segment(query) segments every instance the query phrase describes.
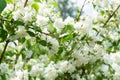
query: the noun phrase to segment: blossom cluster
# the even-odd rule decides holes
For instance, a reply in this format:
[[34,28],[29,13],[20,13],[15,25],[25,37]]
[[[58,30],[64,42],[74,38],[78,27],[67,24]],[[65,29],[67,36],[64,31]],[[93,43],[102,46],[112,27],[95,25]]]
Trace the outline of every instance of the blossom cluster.
[[[120,3],[118,0],[96,0],[92,1],[88,0],[87,3],[92,4],[94,9],[94,15],[81,15],[78,21],[72,17],[68,17],[64,20],[61,18],[57,3],[53,0],[29,0],[25,5],[25,0],[7,0],[7,6],[2,12],[0,16],[0,22],[0,26],[3,25],[3,29],[7,35],[5,40],[9,40],[10,41],[8,45],[3,59],[0,65],[0,80],[119,80],[120,78],[120,35],[120,25],[119,20],[120,14],[120,10],[116,11],[114,15],[111,16],[119,5]],[[0,42],[0,53],[4,48],[4,42]],[[0,34],[1,36],[1,31]]]

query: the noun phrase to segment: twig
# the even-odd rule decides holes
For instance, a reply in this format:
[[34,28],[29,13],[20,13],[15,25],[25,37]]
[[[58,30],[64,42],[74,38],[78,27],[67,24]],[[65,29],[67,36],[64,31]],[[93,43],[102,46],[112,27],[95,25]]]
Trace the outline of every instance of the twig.
[[[120,3],[117,8],[115,10],[109,17],[103,25],[102,27],[105,27],[110,20],[115,14],[120,7]],[[101,31],[97,32],[96,36],[100,33],[100,32]]]
[[3,58],[7,47],[9,42],[11,41],[7,40],[4,48],[1,54],[0,59],[0,65],[1,63]]
[[119,5],[115,10],[109,17],[105,23],[104,23],[102,27],[105,27],[106,25],[115,14],[120,7],[120,3]]
[[26,0],[24,4],[24,7],[26,7],[28,0]]
[[77,18],[76,16],[76,21],[79,21],[79,17],[81,16],[83,9],[87,0],[84,0],[84,1],[79,14]]

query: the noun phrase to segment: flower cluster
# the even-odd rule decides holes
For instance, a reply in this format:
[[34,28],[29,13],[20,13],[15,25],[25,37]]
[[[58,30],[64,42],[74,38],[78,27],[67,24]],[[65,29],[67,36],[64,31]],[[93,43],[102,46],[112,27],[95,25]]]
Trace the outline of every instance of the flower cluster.
[[[0,57],[0,80],[99,80],[119,80],[120,78],[120,36],[119,38],[120,32],[120,25],[119,21],[120,13],[119,7],[120,2],[117,0],[99,0],[89,1],[85,2],[93,5],[94,11],[94,15],[80,15],[79,21],[71,17],[67,17],[67,18],[63,20],[60,15],[58,8],[58,4],[53,0],[6,0],[7,4],[3,11],[0,14],[0,43]],[[8,46],[4,44],[5,41],[8,42]],[[6,47],[7,46],[7,50]]]

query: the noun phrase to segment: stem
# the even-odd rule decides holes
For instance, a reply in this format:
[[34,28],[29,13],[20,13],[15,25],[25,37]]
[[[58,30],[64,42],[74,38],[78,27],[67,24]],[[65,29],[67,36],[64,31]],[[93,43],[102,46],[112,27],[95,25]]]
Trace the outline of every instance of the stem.
[[81,16],[83,9],[87,0],[84,0],[84,1],[79,14],[77,18],[76,16],[76,21],[79,21],[79,17]]
[[106,25],[115,14],[120,7],[120,4],[115,10],[109,17],[105,23],[104,23],[102,27],[105,27]]
[[1,54],[0,59],[0,65],[1,63],[3,58],[7,47],[9,42],[11,41],[7,40],[4,48]]
[[24,4],[24,7],[26,7],[28,0],[26,0]]
[[[110,20],[115,14],[120,7],[120,3],[117,8],[115,10],[109,17],[103,25],[102,27],[105,27]],[[96,36],[100,33],[100,32],[101,31],[97,32]]]

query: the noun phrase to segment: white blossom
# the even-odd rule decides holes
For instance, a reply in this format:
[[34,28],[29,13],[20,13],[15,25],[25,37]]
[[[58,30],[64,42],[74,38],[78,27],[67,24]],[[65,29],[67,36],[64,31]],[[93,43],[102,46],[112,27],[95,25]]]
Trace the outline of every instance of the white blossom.
[[36,24],[40,26],[42,26],[47,25],[47,24],[49,20],[49,18],[43,16],[37,15],[37,19]]

